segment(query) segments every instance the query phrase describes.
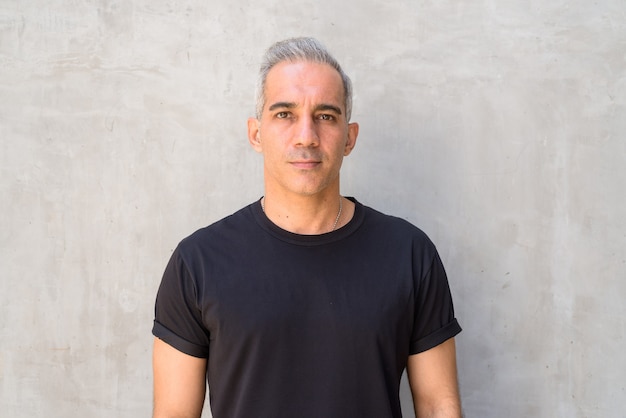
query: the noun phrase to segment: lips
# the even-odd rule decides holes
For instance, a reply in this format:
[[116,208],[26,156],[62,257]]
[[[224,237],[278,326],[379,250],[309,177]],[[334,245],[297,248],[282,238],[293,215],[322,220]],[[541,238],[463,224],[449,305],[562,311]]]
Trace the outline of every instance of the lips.
[[317,167],[321,162],[316,160],[300,160],[296,161],[293,161],[289,163],[296,168],[303,169],[312,169]]
[[321,163],[323,159],[319,152],[316,152],[316,150],[294,150],[294,152],[287,156],[287,161],[295,168],[305,170],[309,170],[317,168]]

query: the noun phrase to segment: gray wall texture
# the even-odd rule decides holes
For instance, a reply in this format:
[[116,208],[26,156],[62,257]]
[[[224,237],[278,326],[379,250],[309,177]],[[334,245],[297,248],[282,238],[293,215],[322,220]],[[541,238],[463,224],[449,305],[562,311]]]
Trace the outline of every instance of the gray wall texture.
[[29,1],[3,0],[0,4],[0,299],[0,415],[7,417],[139,417],[151,414],[151,332],[154,296],[169,255],[182,237],[262,196],[261,159],[246,143],[246,118],[253,114],[253,92],[257,65],[264,49],[277,40],[301,34],[317,36],[334,52],[352,77],[356,88],[354,120],[361,123],[360,141],[344,166],[342,192],[386,212],[406,218],[424,229],[437,244],[448,270],[463,333],[458,337],[459,374],[466,417],[623,417],[626,398],[625,314],[626,278],[626,7],[624,0],[343,1],[245,1],[155,0]]

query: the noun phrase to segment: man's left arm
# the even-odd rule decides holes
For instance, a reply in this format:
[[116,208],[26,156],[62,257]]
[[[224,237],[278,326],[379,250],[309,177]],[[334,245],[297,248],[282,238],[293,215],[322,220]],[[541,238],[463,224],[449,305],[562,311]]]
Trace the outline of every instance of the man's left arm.
[[461,418],[461,407],[457,377],[455,341],[453,337],[426,351],[409,356],[407,367],[407,373],[412,393],[415,412],[417,418]]

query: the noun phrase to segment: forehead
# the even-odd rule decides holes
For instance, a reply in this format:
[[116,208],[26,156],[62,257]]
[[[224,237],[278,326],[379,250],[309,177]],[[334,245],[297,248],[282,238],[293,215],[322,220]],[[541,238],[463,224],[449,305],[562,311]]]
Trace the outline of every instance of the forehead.
[[299,104],[302,100],[316,100],[329,101],[344,108],[344,93],[343,82],[338,71],[328,64],[305,61],[296,62],[282,62],[274,66],[269,72],[266,79],[265,92],[266,104],[270,106],[272,101],[291,101]]

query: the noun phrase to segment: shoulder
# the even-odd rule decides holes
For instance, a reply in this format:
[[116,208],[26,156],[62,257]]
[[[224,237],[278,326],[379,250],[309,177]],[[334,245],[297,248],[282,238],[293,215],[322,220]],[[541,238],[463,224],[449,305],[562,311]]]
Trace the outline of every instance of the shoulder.
[[363,205],[364,217],[366,226],[379,234],[386,236],[392,236],[402,240],[409,240],[413,242],[417,242],[427,246],[434,246],[428,235],[424,231],[414,224],[407,220],[402,218],[384,213],[370,207]]
[[419,271],[424,272],[435,262],[439,260],[438,250],[432,240],[422,229],[405,219],[383,213],[364,205],[363,235],[358,238],[369,244],[363,244],[377,249],[376,251],[388,254],[389,259],[411,260]]
[[253,219],[252,210],[253,203],[241,209],[236,212],[194,232],[180,241],[178,247],[178,251],[183,254],[188,254],[200,251],[205,251],[214,247],[222,247],[227,246],[234,241],[238,242],[245,239],[250,234],[251,234],[255,224]]

